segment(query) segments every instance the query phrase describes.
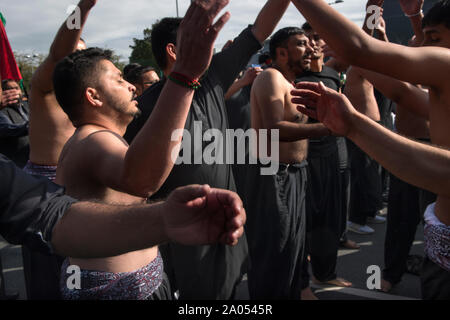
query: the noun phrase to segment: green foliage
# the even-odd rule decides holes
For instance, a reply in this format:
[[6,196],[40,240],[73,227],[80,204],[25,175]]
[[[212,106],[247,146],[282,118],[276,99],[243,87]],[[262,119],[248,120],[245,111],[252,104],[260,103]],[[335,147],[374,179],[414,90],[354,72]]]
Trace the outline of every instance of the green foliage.
[[34,72],[38,67],[44,60],[46,56],[42,54],[33,54],[31,55],[22,53],[18,53],[14,52],[15,59],[21,73],[23,80],[23,87],[29,94],[30,90],[30,85],[32,76]]
[[157,70],[159,70],[158,66],[155,59],[152,51],[151,40],[151,29],[147,28],[143,32],[145,38],[141,39],[133,38],[134,45],[129,46],[133,50],[129,59],[131,63],[138,63],[144,66],[149,66],[153,67]]

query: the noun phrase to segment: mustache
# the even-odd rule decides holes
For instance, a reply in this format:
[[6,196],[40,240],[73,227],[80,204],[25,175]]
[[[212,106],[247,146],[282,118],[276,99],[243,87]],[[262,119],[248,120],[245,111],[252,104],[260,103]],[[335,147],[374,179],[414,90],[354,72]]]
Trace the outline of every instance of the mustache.
[[133,91],[132,96],[130,101],[132,101],[136,100],[137,96],[135,92],[134,93]]

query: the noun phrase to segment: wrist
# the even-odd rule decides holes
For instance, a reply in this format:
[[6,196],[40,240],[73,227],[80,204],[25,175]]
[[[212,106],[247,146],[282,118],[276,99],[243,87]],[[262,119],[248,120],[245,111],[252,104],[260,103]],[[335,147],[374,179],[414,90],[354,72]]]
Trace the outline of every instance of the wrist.
[[177,71],[174,67],[174,70],[167,76],[168,80],[169,80],[179,85],[192,90],[196,90],[200,88],[201,86],[197,78],[194,78],[184,73]]
[[404,13],[405,16],[409,18],[420,17],[418,16],[423,16],[423,11],[421,8],[418,12],[410,14]]
[[359,125],[363,124],[367,117],[361,113],[357,111],[353,111],[355,112],[352,112],[349,118],[348,129],[346,134],[344,135],[348,138],[354,141],[357,137],[359,134],[360,128],[359,130]]

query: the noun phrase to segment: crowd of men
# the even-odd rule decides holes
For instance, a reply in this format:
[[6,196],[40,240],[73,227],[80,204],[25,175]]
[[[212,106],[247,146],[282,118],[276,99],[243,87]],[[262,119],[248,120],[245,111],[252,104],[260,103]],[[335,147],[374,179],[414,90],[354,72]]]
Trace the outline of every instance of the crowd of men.
[[[371,223],[386,223],[382,291],[388,292],[402,279],[418,223],[424,219],[425,254],[419,261],[423,299],[450,299],[450,140],[446,126],[450,118],[450,0],[440,0],[424,15],[422,11],[424,0],[398,0],[415,33],[408,47],[388,42],[383,17],[371,25],[369,9],[361,29],[321,0],[267,0],[254,21],[218,53],[212,54],[216,37],[231,15],[227,12],[218,16],[229,0],[194,0],[183,18],[164,18],[152,27],[151,46],[161,74],[153,67],[130,64],[121,71],[111,62],[111,51],[89,47],[81,37],[86,21],[98,0],[79,0],[81,27],[73,30],[64,22],[55,36],[49,54],[33,75],[29,99],[24,99],[18,83],[8,78],[2,81],[0,120],[0,200],[0,233],[9,243],[21,243],[28,299],[235,299],[237,286],[247,274],[250,299],[316,299],[309,282],[347,287],[353,283],[336,275],[338,248],[359,249],[358,245],[347,237],[349,233],[372,234]],[[238,140],[237,149],[245,150],[244,162],[198,160],[198,154],[229,152],[229,141],[218,141],[230,128],[268,133],[268,138]],[[307,21],[304,25],[275,29],[291,1]],[[247,66],[269,37],[269,52],[260,56],[259,65]],[[80,287],[69,286],[72,265],[80,268]],[[214,140],[186,143],[192,134],[206,136],[213,131]],[[261,174],[274,155],[277,151],[276,173]],[[367,8],[382,8],[384,0],[368,0]],[[387,192],[387,219],[379,215],[383,207],[383,192]],[[178,162],[177,157],[194,161]]]

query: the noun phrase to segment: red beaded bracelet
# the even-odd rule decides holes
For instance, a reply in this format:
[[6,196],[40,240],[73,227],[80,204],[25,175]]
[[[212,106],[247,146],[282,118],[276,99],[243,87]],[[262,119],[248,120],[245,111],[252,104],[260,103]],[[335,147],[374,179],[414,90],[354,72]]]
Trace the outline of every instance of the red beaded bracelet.
[[190,79],[186,76],[180,73],[176,72],[172,72],[168,75],[168,79],[178,84],[194,90],[200,89],[201,85],[197,79]]

